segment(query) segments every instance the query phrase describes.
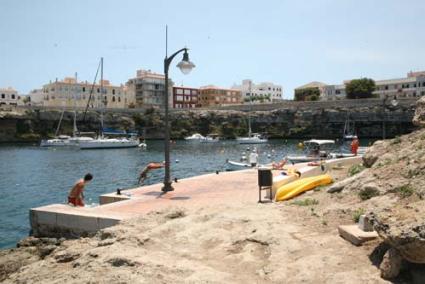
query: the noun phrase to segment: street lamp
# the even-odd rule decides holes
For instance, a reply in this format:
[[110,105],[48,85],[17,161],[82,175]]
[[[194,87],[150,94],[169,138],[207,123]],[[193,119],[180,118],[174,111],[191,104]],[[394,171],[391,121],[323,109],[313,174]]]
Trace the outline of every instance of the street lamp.
[[173,191],[174,190],[171,184],[170,175],[170,140],[169,117],[168,94],[168,77],[169,67],[174,57],[179,53],[184,52],[182,61],[177,64],[177,66],[183,74],[187,75],[195,66],[189,59],[188,50],[187,48],[182,48],[168,57],[166,56],[164,60],[165,85],[165,135],[164,140],[165,164],[164,185],[162,189],[163,192]]
[[398,104],[397,98],[395,94],[394,97],[391,101],[389,105],[387,105],[388,96],[386,94],[384,97],[382,106],[383,110],[383,118],[382,123],[383,123],[382,127],[383,141],[386,137],[386,128],[385,124],[386,120],[385,113],[385,109],[389,109],[391,110],[396,108]]

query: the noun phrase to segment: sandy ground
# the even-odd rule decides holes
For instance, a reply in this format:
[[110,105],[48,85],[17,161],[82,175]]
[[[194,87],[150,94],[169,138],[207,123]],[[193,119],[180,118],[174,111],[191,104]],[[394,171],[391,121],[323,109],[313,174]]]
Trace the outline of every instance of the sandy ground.
[[[207,206],[200,209],[187,209],[171,208],[151,213],[99,232],[96,237],[65,241],[50,254],[43,259],[22,267],[18,272],[9,276],[5,283],[207,283],[388,283],[381,279],[378,268],[373,265],[370,256],[378,242],[359,247],[355,247],[338,236],[337,225],[353,223],[352,212],[353,204],[359,201],[352,196],[327,194],[324,188],[309,192],[289,202],[260,204],[252,202],[236,205]],[[319,204],[307,206],[294,205],[295,200],[316,199]],[[338,180],[346,176],[346,169],[332,171],[332,175]]]

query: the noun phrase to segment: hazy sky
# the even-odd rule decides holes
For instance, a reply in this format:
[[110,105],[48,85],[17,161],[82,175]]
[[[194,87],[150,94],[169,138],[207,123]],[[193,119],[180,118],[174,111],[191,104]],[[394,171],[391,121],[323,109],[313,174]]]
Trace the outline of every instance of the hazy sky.
[[197,67],[186,77],[175,66],[181,57],[176,58],[170,70],[170,76],[176,84],[196,87],[211,84],[227,87],[246,78],[252,78],[254,82],[269,81],[283,85],[284,97],[293,97],[293,88],[312,81],[321,81],[327,83],[339,83],[349,78],[366,77],[380,79],[404,77],[409,70],[425,70],[425,0],[391,1],[351,0],[233,1],[229,0],[155,1],[136,0],[132,1],[82,0],[63,1],[57,0],[0,0],[0,87],[12,86],[22,93],[26,93],[58,77],[73,76],[76,71],[80,79],[92,82],[100,56],[105,58],[105,78],[116,84],[125,83],[140,68],[162,72],[165,52],[165,24],[169,25],[169,53],[186,46],[190,48],[190,57]]

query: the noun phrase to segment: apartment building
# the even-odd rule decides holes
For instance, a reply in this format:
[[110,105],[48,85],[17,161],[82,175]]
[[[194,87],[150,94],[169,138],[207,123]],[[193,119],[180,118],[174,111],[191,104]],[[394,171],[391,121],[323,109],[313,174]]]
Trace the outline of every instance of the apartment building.
[[283,100],[282,94],[283,96],[282,86],[274,84],[270,82],[265,82],[254,84],[252,80],[248,79],[243,80],[241,85],[234,84],[231,89],[235,89],[241,91],[242,97],[242,101],[251,101],[255,103],[266,102],[264,103],[270,102],[274,102]]
[[78,82],[76,78],[67,77],[60,81],[56,80],[44,85],[41,90],[34,90],[30,93],[30,97],[38,98],[34,101],[40,101],[39,97],[41,93],[43,98],[42,97],[43,106],[52,107],[74,107],[83,108],[89,105],[89,107],[123,108],[127,108],[131,100],[128,97],[128,93],[123,85],[113,85],[107,80],[93,84],[86,81],[84,82]]
[[21,96],[19,96],[17,91],[11,87],[7,87],[9,88],[0,88],[0,105],[10,105],[15,106],[23,104],[22,99],[21,101]]
[[[130,96],[134,97],[135,103],[135,107],[145,107],[162,108],[164,107],[165,89],[165,76],[162,74],[155,73],[150,70],[141,70],[136,71],[136,77],[128,80],[126,84]],[[169,79],[169,88],[168,92],[169,100],[169,107],[172,107],[172,89],[173,83],[171,79]]]
[[228,89],[210,85],[199,88],[199,106],[203,107],[218,106],[222,106],[236,104],[242,104],[242,96],[241,91],[233,89]]
[[[409,72],[405,78],[382,80],[375,80],[375,90],[373,93],[376,97],[383,98],[386,96],[397,96],[398,98],[409,97],[419,97],[425,95],[425,71],[421,71],[417,72]],[[295,97],[297,96],[297,92],[310,88],[317,90],[321,101],[346,99],[347,95],[345,88],[350,81],[351,80],[343,81],[343,84],[335,85],[329,85],[319,82],[313,82],[295,89]]]
[[173,87],[173,108],[194,108],[198,106],[199,98],[199,89],[197,88],[183,87],[184,86],[180,87]]

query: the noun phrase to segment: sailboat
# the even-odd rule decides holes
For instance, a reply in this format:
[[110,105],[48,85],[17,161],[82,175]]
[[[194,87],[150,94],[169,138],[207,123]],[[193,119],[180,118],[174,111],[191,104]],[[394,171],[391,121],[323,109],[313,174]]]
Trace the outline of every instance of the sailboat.
[[[251,105],[252,103],[250,101],[250,109],[248,115],[248,136],[246,137],[237,137],[236,139],[239,143],[240,144],[263,144],[268,142],[268,139],[262,135],[258,133],[252,133],[251,126]],[[253,84],[250,82],[250,95],[252,96],[252,88],[251,84]]]
[[[73,123],[73,136],[71,137],[67,135],[59,135],[60,126],[64,115],[65,109],[65,104],[62,111],[55,134],[55,138],[52,139],[42,140],[39,147],[62,147],[66,146],[71,147],[79,146],[80,141],[89,141],[94,139],[90,137],[82,137],[78,135],[79,133],[76,122],[77,118],[76,105],[76,99],[74,96],[74,109],[73,114],[74,112]],[[75,83],[77,83],[77,74],[76,76]]]
[[[140,143],[139,139],[135,137],[127,138],[108,138],[104,136],[105,132],[103,117],[103,106],[100,110],[100,122],[101,126],[99,135],[96,139],[84,141],[79,142],[80,149],[105,149],[128,148],[133,148],[138,147]],[[102,102],[105,107],[103,84],[103,56],[100,63],[101,71],[100,87]]]
[[345,122],[343,134],[343,140],[346,141],[350,141],[356,138],[357,138],[357,135],[355,133],[355,124],[354,120],[351,124],[350,119],[348,114],[346,121]]

